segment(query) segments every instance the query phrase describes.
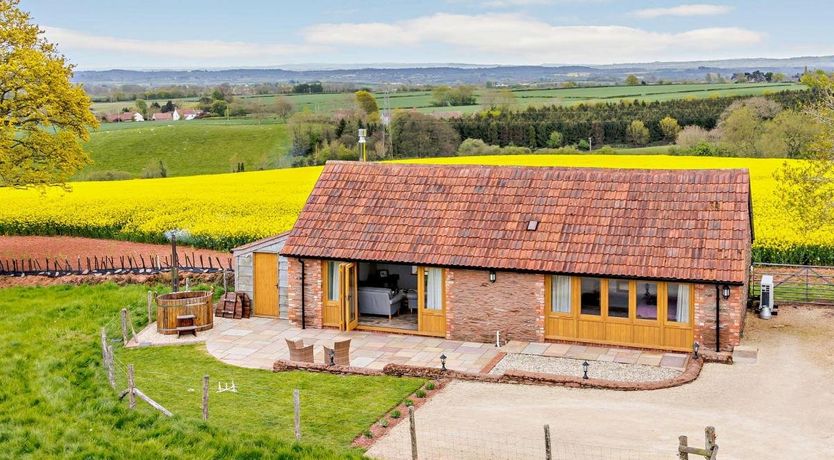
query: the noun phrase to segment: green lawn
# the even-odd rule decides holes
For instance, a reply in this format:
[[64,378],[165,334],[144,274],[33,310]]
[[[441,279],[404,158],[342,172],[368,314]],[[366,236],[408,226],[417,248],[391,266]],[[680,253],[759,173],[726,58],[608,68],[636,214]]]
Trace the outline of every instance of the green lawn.
[[[8,458],[337,458],[361,456],[361,452],[349,447],[350,440],[421,384],[421,380],[386,377],[348,377],[298,372],[276,374],[266,371],[242,369],[228,366],[210,357],[200,346],[124,350],[115,342],[118,362],[135,364],[137,386],[176,414],[169,420],[139,400],[136,412],[127,409],[125,401],[120,402],[107,383],[102,367],[98,333],[101,325],[107,325],[110,337],[118,337],[117,312],[121,306],[129,306],[137,323],[144,313],[145,286],[96,285],[0,289],[0,457]],[[302,396],[302,444],[293,443],[291,389],[300,388]],[[201,376],[210,374],[213,388],[209,423],[200,420]],[[217,382],[234,383],[239,393],[215,393]],[[119,378],[119,387],[124,386],[124,377]]]
[[123,171],[140,178],[145,167],[157,165],[160,160],[164,163],[169,176],[180,176],[231,172],[237,162],[243,162],[246,170],[269,169],[287,165],[285,158],[290,148],[291,140],[285,124],[269,120],[200,120],[169,122],[116,123],[102,124],[102,129],[91,134],[91,140],[84,146],[94,162],[79,173],[75,179],[86,179],[91,173],[105,171]]

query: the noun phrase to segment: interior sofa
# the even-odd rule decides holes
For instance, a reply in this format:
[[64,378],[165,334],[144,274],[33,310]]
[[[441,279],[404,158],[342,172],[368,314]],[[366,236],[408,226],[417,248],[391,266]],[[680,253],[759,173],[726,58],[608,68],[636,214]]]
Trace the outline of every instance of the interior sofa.
[[383,315],[390,317],[398,312],[403,298],[403,294],[386,288],[374,287],[358,287],[358,305],[360,314]]

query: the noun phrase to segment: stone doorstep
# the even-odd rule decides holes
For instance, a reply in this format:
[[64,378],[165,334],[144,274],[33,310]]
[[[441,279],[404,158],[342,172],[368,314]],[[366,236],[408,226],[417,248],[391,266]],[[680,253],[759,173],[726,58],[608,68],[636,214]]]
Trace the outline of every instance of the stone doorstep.
[[733,362],[739,364],[756,364],[758,359],[758,348],[751,346],[739,345],[734,348],[732,355]]

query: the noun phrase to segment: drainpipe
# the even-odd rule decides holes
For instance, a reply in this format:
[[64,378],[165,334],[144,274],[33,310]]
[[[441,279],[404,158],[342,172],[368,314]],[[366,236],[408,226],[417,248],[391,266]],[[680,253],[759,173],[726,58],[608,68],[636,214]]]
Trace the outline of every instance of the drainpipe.
[[715,286],[716,309],[715,310],[715,328],[716,338],[715,351],[720,353],[720,288],[717,283]]
[[300,256],[297,260],[301,265],[301,325],[302,329],[306,329],[305,300],[305,266],[304,261]]

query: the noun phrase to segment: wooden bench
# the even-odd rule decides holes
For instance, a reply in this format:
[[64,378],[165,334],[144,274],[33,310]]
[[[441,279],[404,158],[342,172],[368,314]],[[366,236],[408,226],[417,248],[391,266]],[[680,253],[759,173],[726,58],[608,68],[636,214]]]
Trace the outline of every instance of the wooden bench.
[[196,338],[196,331],[197,327],[195,324],[195,315],[178,315],[176,319],[176,330],[179,337],[185,334],[193,334]]

